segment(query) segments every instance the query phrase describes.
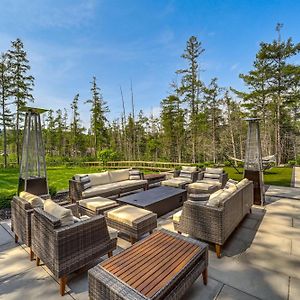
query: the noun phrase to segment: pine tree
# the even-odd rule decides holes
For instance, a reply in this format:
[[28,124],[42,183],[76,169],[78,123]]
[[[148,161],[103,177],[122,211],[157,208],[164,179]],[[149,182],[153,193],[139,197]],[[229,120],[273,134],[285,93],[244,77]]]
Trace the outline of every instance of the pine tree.
[[72,115],[71,123],[70,125],[71,137],[72,153],[74,157],[77,157],[77,155],[80,150],[80,143],[82,140],[81,136],[83,131],[83,129],[81,125],[79,110],[78,104],[79,100],[79,94],[76,94],[74,98],[71,105]]
[[204,96],[203,105],[206,115],[210,124],[209,130],[211,138],[212,148],[211,146],[212,152],[212,159],[214,163],[216,163],[217,157],[217,153],[218,133],[220,125],[222,109],[221,111],[220,106],[222,102],[220,98],[221,89],[217,83],[217,78],[213,78],[210,83],[207,87],[203,87],[203,92]]
[[104,100],[102,96],[101,91],[96,82],[96,77],[93,77],[92,85],[91,89],[92,97],[91,99],[85,102],[91,104],[91,131],[94,139],[93,144],[94,142],[95,154],[99,150],[103,149],[107,141],[106,114],[109,110],[107,104]]
[[9,107],[9,98],[11,95],[11,77],[9,61],[7,54],[2,53],[0,59],[0,105],[1,109],[0,114],[0,120],[3,131],[3,148],[4,166],[6,169],[7,165],[7,159],[8,155],[7,150],[7,129],[12,126],[12,114]]
[[184,97],[184,101],[189,104],[190,121],[190,125],[192,145],[192,162],[195,163],[196,161],[196,146],[198,130],[197,122],[197,118],[199,102],[199,95],[200,89],[202,84],[199,78],[199,74],[200,70],[198,62],[199,57],[204,51],[200,43],[195,36],[191,36],[187,42],[187,44],[184,52],[181,57],[186,60],[188,64],[188,68],[179,70],[178,69],[177,74],[182,74],[181,85],[178,90],[179,94]]
[[8,52],[8,57],[10,61],[11,65],[12,77],[12,82],[13,86],[12,95],[15,99],[14,103],[16,107],[16,124],[15,128],[16,132],[16,140],[17,158],[17,162],[20,163],[20,124],[23,119],[22,114],[20,111],[26,104],[28,100],[31,101],[35,101],[31,93],[34,85],[34,77],[28,74],[30,70],[29,60],[27,58],[27,53],[25,52],[23,42],[19,39],[17,39],[11,43],[11,48]]

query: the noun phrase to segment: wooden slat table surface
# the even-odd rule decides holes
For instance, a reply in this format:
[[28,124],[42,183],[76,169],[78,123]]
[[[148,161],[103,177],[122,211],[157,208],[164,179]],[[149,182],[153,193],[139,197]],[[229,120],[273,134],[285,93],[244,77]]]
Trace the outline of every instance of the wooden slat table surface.
[[144,241],[133,246],[121,253],[101,263],[102,267],[113,275],[129,285],[145,296],[150,298],[158,291],[172,281],[177,274],[190,262],[193,257],[201,252],[201,247],[183,240],[179,239],[164,232],[157,231]]

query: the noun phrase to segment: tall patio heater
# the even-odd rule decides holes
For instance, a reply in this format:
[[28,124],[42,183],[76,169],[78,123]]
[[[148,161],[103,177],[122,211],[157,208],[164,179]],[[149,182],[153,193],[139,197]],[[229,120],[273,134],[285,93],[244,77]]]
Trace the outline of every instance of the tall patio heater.
[[36,195],[48,195],[49,193],[47,180],[46,167],[45,154],[42,136],[41,119],[39,115],[47,111],[45,109],[28,107],[24,107],[21,111],[25,112],[25,122],[23,138],[22,156],[21,158],[19,180],[18,191],[18,195],[21,191],[25,191]]
[[245,120],[249,122],[248,130],[246,146],[245,160],[244,165],[244,178],[248,178],[249,180],[253,181],[254,187],[254,204],[260,205],[264,205],[264,186],[263,177],[262,158],[261,141],[260,139],[259,118],[249,118]]

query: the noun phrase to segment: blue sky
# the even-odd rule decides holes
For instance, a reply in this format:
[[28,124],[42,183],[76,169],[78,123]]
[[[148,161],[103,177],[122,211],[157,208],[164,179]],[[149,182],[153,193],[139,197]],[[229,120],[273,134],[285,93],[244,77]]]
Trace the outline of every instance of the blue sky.
[[[32,66],[32,74],[36,77],[34,93],[36,105],[56,110],[65,107],[69,109],[72,98],[79,92],[82,103],[89,98],[90,81],[94,75],[111,110],[109,119],[117,118],[121,112],[120,84],[123,89],[127,111],[130,111],[130,80],[132,80],[136,105],[136,109],[142,109],[147,113],[159,111],[160,100],[168,95],[170,82],[175,78],[175,70],[184,66],[184,62],[180,57],[185,47],[186,41],[191,35],[196,35],[206,50],[200,60],[201,67],[205,70],[200,74],[206,83],[213,77],[218,77],[220,85],[242,89],[243,85],[238,76],[240,72],[246,72],[250,69],[259,45],[259,41],[270,41],[276,37],[275,26],[277,22],[285,23],[282,32],[284,38],[291,36],[295,42],[299,42],[300,24],[299,17],[300,1],[269,1],[217,0],[205,1],[179,0],[175,1],[161,0],[111,1],[91,0],[0,0],[0,52],[9,48],[10,41],[20,37],[24,43]],[[89,119],[89,106],[81,103],[81,117],[86,125]]]

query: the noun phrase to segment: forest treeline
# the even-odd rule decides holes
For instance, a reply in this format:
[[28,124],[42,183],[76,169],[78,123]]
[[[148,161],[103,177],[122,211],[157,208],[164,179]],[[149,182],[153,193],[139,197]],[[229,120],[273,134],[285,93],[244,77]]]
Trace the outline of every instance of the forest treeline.
[[[291,38],[284,40],[281,36],[281,24],[277,24],[275,40],[268,42],[261,42],[249,73],[239,75],[246,87],[240,92],[233,87],[221,87],[216,77],[205,83],[199,78],[203,68],[199,62],[205,60],[205,50],[197,37],[191,35],[181,56],[185,66],[182,70],[175,70],[174,79],[170,84],[171,92],[167,97],[161,100],[161,111],[159,116],[146,115],[141,111],[135,111],[135,103],[139,101],[134,95],[131,85],[132,96],[131,107],[126,109],[130,114],[125,114],[123,94],[121,89],[121,102],[124,111],[118,119],[109,122],[109,108],[95,77],[91,79],[90,100],[81,99],[80,94],[76,94],[68,107],[56,111],[50,110],[43,119],[43,129],[47,159],[66,161],[79,160],[111,160],[115,159],[130,160],[152,160],[199,163],[208,161],[214,163],[225,161],[224,154],[243,159],[247,127],[244,117],[260,117],[261,139],[263,155],[276,154],[278,164],[297,159],[298,150],[300,95],[300,66],[296,63],[299,59],[300,43],[294,43]],[[24,119],[21,108],[34,100],[32,93],[35,78],[30,74],[30,65],[22,40],[13,41],[9,50],[1,54],[0,67],[0,104],[1,151],[5,167],[10,160],[19,162],[22,128]],[[84,128],[81,120],[80,109],[83,104],[90,105],[90,128]]]

